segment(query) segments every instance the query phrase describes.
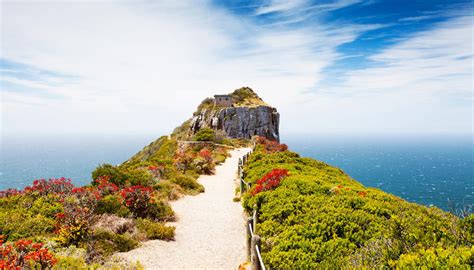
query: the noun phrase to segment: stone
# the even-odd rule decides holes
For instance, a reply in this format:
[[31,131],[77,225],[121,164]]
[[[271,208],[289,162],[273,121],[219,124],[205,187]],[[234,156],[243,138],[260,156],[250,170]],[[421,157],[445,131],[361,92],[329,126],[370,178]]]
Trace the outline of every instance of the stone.
[[263,106],[249,107],[228,107],[216,110],[216,111],[205,109],[198,113],[192,118],[190,128],[193,134],[205,127],[211,128],[224,131],[227,136],[231,138],[242,138],[249,139],[256,135],[265,137],[269,139],[279,141],[279,128],[280,116],[276,109],[271,106]]

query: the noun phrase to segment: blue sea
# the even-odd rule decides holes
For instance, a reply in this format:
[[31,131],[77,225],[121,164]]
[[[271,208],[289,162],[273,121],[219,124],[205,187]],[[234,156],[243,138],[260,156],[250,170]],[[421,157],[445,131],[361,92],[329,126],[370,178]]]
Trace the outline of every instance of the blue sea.
[[[433,137],[428,136],[387,138],[389,137],[292,135],[283,137],[282,142],[287,143],[291,149],[304,156],[311,157],[341,168],[352,177],[367,186],[376,187],[401,197],[409,201],[427,205],[434,205],[447,211],[454,205],[474,205],[474,146],[471,136]],[[159,136],[149,135],[111,135],[109,136],[82,136],[22,138],[3,138],[1,143],[0,174],[0,189],[13,188],[23,188],[35,179],[64,177],[72,179],[75,184],[82,185],[91,182],[91,172],[100,163],[120,164]]]
[[313,158],[343,169],[346,173],[366,186],[378,188],[403,198],[409,201],[423,204],[428,206],[433,205],[445,210],[450,211],[454,207],[458,209],[463,206],[474,205],[474,145],[471,136],[457,136],[443,137],[439,136],[383,137],[351,136],[290,136],[285,142],[289,145],[290,149],[304,156]]

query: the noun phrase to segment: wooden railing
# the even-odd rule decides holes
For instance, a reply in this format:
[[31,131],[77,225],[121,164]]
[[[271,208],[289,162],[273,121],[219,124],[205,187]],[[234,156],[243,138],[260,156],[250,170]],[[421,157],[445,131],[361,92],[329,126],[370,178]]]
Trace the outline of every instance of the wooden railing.
[[[258,221],[258,211],[257,207],[254,207],[253,215],[249,217],[247,221],[247,255],[250,259],[251,265],[252,270],[266,270],[266,268],[262,258],[261,251],[261,240],[260,236],[256,234],[256,225]],[[238,173],[240,181],[240,188],[241,196],[251,188],[251,184],[244,180],[245,174],[244,167],[248,161],[251,154],[255,149],[255,144],[251,151],[239,159],[238,169]]]

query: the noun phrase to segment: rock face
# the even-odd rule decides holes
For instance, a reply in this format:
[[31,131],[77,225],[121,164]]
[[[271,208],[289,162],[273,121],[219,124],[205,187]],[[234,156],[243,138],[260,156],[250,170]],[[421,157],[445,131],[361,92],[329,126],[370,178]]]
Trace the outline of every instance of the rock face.
[[231,138],[243,138],[250,139],[253,135],[263,136],[270,139],[279,141],[279,114],[275,108],[268,106],[244,107],[245,106],[240,107],[229,107],[218,110],[211,110],[205,109],[198,113],[192,118],[190,128],[193,133],[196,133],[200,128],[207,127],[224,131],[227,136]]

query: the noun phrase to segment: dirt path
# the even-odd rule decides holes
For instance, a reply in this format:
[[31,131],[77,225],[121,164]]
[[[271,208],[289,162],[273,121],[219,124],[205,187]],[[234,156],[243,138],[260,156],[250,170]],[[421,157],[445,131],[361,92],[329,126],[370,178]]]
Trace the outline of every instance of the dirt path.
[[243,148],[231,151],[231,156],[221,165],[217,167],[215,175],[207,176],[201,176],[198,180],[205,188],[205,192],[195,196],[187,196],[170,204],[178,216],[178,221],[170,224],[176,226],[176,241],[168,242],[156,240],[145,242],[140,248],[124,253],[119,254],[119,256],[133,262],[138,261],[147,269],[237,269],[240,264],[246,261],[246,233],[242,207],[239,202],[232,202],[235,195],[235,188],[237,184],[236,176],[238,160],[251,149]]

